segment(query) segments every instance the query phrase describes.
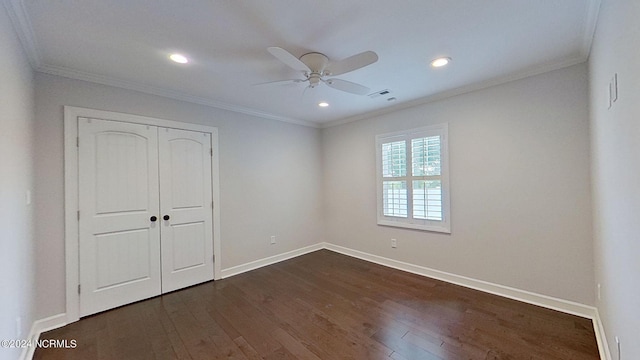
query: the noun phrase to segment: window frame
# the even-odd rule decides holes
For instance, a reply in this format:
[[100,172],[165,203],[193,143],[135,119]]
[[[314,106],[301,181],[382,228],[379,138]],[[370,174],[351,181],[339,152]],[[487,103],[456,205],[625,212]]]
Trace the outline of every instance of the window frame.
[[[378,225],[444,233],[451,233],[450,198],[448,142],[448,124],[444,123],[406,130],[376,135],[375,139],[376,145],[376,163],[377,221]],[[441,191],[442,195],[442,221],[413,218],[413,180],[424,180],[425,176],[414,176],[413,172],[411,139],[428,137],[439,136],[440,140]],[[407,217],[388,216],[384,215],[383,181],[397,181],[406,181],[407,197]],[[406,171],[405,176],[393,177],[383,177],[382,152],[382,145],[396,141],[404,141],[406,149]]]

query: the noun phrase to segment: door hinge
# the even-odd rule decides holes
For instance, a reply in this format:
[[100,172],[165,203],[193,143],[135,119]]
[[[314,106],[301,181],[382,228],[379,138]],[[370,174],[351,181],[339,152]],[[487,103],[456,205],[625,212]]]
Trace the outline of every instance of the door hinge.
[[75,138],[77,139],[76,144],[77,147],[79,147],[79,137]]
[[82,285],[78,284],[78,294],[82,293],[81,292],[81,286]]
[[213,156],[213,150],[214,149],[210,148],[210,155]]
[[212,211],[214,208],[214,203],[212,200],[211,205]]
[[215,254],[213,254],[213,262],[215,262]]
[[78,209],[77,214],[77,219],[80,220],[80,212]]

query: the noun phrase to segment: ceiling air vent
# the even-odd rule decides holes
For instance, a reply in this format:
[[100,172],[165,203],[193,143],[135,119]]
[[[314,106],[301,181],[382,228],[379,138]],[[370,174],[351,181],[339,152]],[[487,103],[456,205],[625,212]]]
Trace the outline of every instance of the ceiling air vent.
[[373,99],[378,97],[381,96],[385,96],[385,97],[392,93],[391,92],[391,91],[387,89],[383,90],[382,90],[369,94],[368,96]]

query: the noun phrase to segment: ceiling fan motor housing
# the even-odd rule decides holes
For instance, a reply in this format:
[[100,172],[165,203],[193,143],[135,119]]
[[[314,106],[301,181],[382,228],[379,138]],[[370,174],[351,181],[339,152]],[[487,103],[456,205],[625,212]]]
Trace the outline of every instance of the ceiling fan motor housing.
[[325,68],[328,64],[329,60],[327,56],[323,54],[315,52],[311,52],[303,55],[300,57],[300,61],[307,65],[311,71],[311,73],[307,75],[309,83],[309,88],[315,88],[320,82]]
[[327,56],[323,54],[315,52],[311,52],[303,55],[300,57],[300,61],[301,61],[308,66],[312,73],[316,73],[322,75],[324,70],[328,64],[329,60]]

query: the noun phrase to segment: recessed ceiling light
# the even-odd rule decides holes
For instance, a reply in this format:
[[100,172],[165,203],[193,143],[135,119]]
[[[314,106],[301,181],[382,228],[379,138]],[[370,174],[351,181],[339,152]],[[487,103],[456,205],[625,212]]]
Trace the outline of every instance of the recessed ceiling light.
[[329,105],[329,103],[323,101],[323,102],[318,103],[318,106],[321,107],[328,107]]
[[434,67],[441,67],[447,65],[451,60],[451,58],[447,57],[440,57],[442,58],[438,58],[431,61],[431,66]]
[[169,58],[173,61],[177,63],[184,64],[189,62],[188,58],[183,55],[178,53],[174,53],[169,56]]

